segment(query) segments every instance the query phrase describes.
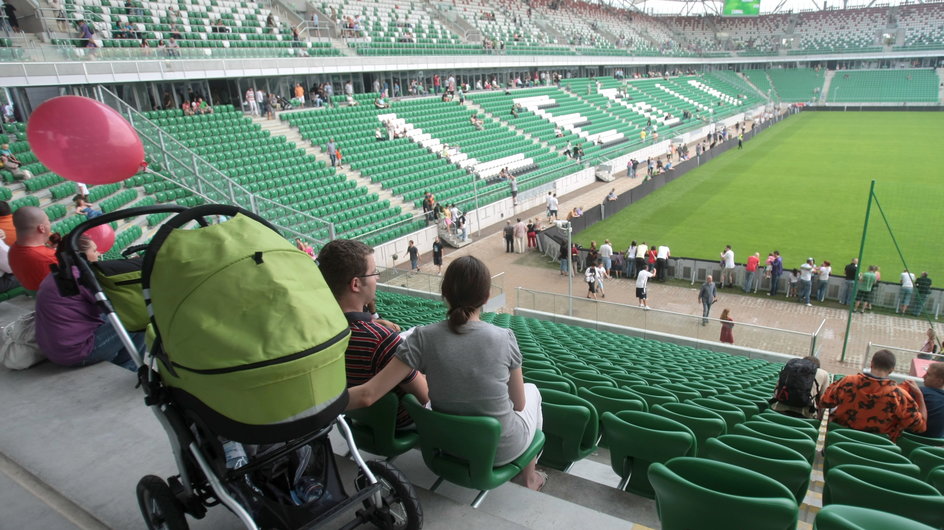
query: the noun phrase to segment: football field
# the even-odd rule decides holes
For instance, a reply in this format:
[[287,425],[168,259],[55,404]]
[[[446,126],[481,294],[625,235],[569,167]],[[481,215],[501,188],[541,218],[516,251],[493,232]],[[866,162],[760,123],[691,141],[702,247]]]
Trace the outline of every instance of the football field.
[[[944,281],[941,249],[944,245],[944,149],[940,149],[940,138],[944,138],[944,112],[806,112],[789,118],[745,142],[743,150],[733,149],[669,184],[639,202],[574,236],[583,247],[609,237],[615,248],[625,251],[631,240],[670,245],[672,255],[717,260],[726,243],[732,245],[740,264],[753,252],[760,252],[762,263],[770,251],[780,250],[786,270],[798,267],[809,257],[832,262],[835,275],[859,252],[871,180],[876,179],[876,195],[910,269]],[[903,265],[878,209],[873,203],[863,263],[880,265],[884,280],[896,282]]]

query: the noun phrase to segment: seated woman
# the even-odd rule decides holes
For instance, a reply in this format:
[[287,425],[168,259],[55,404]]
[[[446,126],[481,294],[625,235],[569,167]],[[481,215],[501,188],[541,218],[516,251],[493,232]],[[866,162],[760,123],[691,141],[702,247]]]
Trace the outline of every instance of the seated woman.
[[384,109],[389,108],[389,104],[387,104],[383,96],[380,96],[375,99],[374,104],[376,108],[380,109]]
[[[522,357],[513,332],[481,321],[480,314],[483,306],[488,299],[491,283],[489,270],[482,261],[472,256],[463,256],[452,262],[444,273],[441,290],[448,307],[446,321],[414,328],[385,368],[367,383],[349,389],[350,397],[349,410],[368,406],[391,390],[415,368],[426,375],[429,388],[430,405],[433,410],[454,415],[495,417],[501,424],[501,435],[495,460],[495,466],[510,463],[527,449],[542,426],[541,397],[536,386],[524,383],[521,366]],[[540,490],[546,481],[546,474],[535,470],[536,461],[531,461],[515,480],[531,489]]]
[[[48,274],[41,283],[36,295],[36,338],[38,346],[51,362],[64,366],[77,367],[86,366],[104,361],[109,361],[132,371],[136,370],[136,365],[111,324],[105,321],[91,291],[77,284],[78,294],[64,297],[58,290],[55,274]],[[95,242],[84,236],[79,239],[79,249],[91,263],[99,260],[99,255]],[[134,333],[130,335],[138,353],[144,354],[144,333]],[[72,272],[77,276],[78,268]]]
[[76,206],[75,213],[86,216],[87,219],[91,219],[103,215],[103,212],[94,208],[94,205],[86,201],[86,197],[80,194],[75,196],[73,200]]

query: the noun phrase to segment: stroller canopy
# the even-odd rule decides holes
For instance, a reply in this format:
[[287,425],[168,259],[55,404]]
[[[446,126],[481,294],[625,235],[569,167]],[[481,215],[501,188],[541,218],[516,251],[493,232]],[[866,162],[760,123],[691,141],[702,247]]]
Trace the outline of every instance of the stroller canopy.
[[[155,346],[159,371],[166,384],[187,392],[218,413],[242,424],[260,425],[287,422],[318,413],[343,395],[346,385],[344,356],[349,336],[348,324],[313,260],[252,214],[230,207],[224,213],[205,205],[180,214],[163,226],[150,245],[144,267],[144,281],[157,339]],[[227,221],[194,229],[181,228],[189,219],[221,213],[232,215],[234,210],[240,211]]]

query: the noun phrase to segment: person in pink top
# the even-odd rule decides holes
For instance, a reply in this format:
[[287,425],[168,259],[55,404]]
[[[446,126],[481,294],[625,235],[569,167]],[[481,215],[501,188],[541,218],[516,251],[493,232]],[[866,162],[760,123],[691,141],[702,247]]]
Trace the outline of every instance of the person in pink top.
[[759,261],[760,253],[756,253],[749,257],[745,266],[745,281],[742,288],[745,292],[749,293],[754,289],[754,285],[757,269],[759,265]]

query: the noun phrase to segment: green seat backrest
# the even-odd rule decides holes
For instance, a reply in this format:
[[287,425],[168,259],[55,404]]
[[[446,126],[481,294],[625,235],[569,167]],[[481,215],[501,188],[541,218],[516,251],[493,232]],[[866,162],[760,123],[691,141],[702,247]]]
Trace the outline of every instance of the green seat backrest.
[[561,375],[549,372],[528,370],[524,375],[524,381],[535,384],[540,389],[549,389],[566,391],[576,395],[577,390],[575,385],[572,380]]
[[540,458],[540,464],[560,470],[566,470],[576,461],[590,455],[595,451],[599,430],[599,421],[596,410],[590,402],[570,393],[546,389],[541,391],[542,398],[543,430],[546,439],[543,453]]
[[892,471],[913,477],[919,477],[921,469],[905,457],[898,453],[885,447],[853,442],[836,442],[826,447],[823,468],[823,472],[827,473],[833,467],[848,464],[859,464]]
[[742,409],[732,404],[726,402],[719,398],[711,398],[705,397],[691,400],[690,403],[713,411],[719,414],[725,421],[727,425],[727,432],[731,432],[735,425],[745,421],[746,417]]
[[416,445],[418,441],[418,436],[415,432],[409,431],[397,432],[396,426],[399,404],[399,400],[396,394],[391,392],[384,396],[371,406],[362,409],[352,410],[346,413],[358,448],[374,454],[390,458],[402,454]]
[[847,464],[834,467],[827,473],[823,497],[823,505],[842,504],[870,508],[903,516],[939,528],[944,527],[944,496],[932,486],[915,478],[910,477],[891,471],[861,465]]
[[916,449],[929,446],[936,447],[944,446],[944,439],[936,438],[930,438],[904,431],[901,434],[896,443],[901,450],[902,454],[910,457],[910,453]]
[[699,448],[709,439],[726,433],[726,422],[721,416],[713,411],[689,403],[667,403],[652,407],[650,411],[655,414],[675,420],[689,427],[696,436],[696,443]]
[[688,427],[674,420],[650,413],[639,411],[625,411],[614,414],[609,412],[603,413],[603,425],[607,436],[611,459],[611,468],[621,477],[620,488],[650,498],[654,498],[654,492],[646,474],[650,465],[655,462],[665,462],[675,457],[694,455],[697,449],[695,435]]
[[768,421],[793,428],[805,434],[815,441],[818,439],[819,431],[809,422],[803,419],[787,416],[771,410],[768,410],[753,417],[752,419]]
[[809,485],[812,466],[799,452],[770,441],[736,434],[727,434],[716,438],[709,439],[701,452],[701,457],[728,463],[752,470],[774,479],[788,487],[798,503],[802,503]]
[[933,530],[933,528],[911,519],[877,510],[863,507],[833,504],[822,508],[815,517],[814,530],[857,530],[869,528],[876,528],[902,530]]
[[703,530],[718,530],[734,528],[750,528],[754,530],[784,530],[797,528],[798,506],[792,494],[785,486],[759,473],[730,464],[701,458],[680,457],[671,460],[665,464],[657,463],[651,466],[648,473],[656,494],[656,504],[662,528],[666,530],[696,528]]
[[917,465],[920,469],[920,473],[919,478],[926,481],[929,481],[929,476],[934,469],[944,467],[944,447],[923,447],[912,451],[909,457],[910,461]]
[[660,387],[648,385],[635,385],[628,388],[629,390],[640,395],[646,402],[650,409],[656,405],[668,403],[676,403],[680,401],[677,396],[671,392]]
[[806,435],[792,428],[766,421],[752,420],[740,424],[735,427],[733,433],[762,438],[791,448],[799,452],[812,464],[817,444]]
[[827,432],[826,443],[827,448],[830,444],[845,441],[849,441],[874,445],[890,448],[900,453],[901,449],[887,437],[883,435],[850,429],[843,427],[833,427],[832,424]]
[[544,442],[544,435],[540,432],[536,433],[532,446],[514,461],[506,465],[495,467],[495,456],[501,433],[501,426],[498,420],[491,417],[450,415],[433,411],[419,404],[415,396],[407,395],[402,401],[416,424],[420,439],[420,446],[425,464],[439,477],[464,487],[482,490],[490,490],[503,484],[515,476],[536,456]]

